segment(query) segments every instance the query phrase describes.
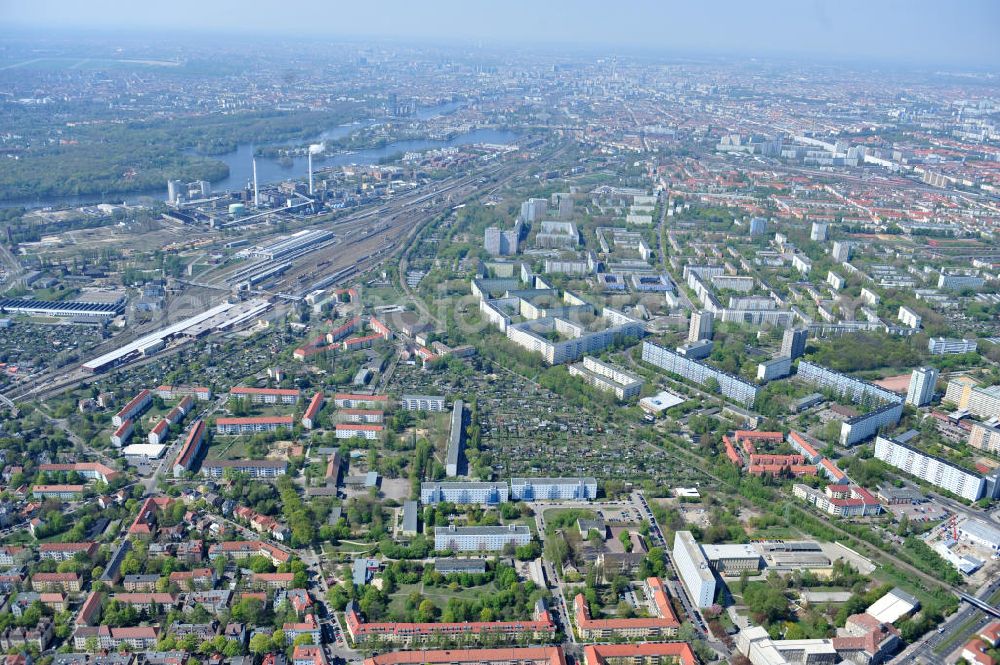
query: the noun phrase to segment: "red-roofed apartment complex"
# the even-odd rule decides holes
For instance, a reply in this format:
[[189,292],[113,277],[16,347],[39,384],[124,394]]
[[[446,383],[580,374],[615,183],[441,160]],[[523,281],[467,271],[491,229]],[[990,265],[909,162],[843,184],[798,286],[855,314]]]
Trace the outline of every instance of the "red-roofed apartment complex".
[[275,566],[288,562],[290,555],[277,547],[262,541],[228,541],[212,544],[209,548],[209,558],[213,560],[222,555],[235,560],[239,560],[256,555],[268,557]]
[[365,660],[363,665],[478,665],[482,664],[493,665],[566,665],[566,660],[561,648],[556,646],[514,648],[402,651],[392,652],[376,655]]
[[393,622],[365,623],[356,604],[352,601],[345,610],[347,632],[356,644],[372,639],[407,645],[440,636],[460,638],[485,635],[502,639],[516,639],[527,638],[539,640],[553,640],[556,628],[551,617],[543,602],[539,601],[536,605],[533,619],[525,621],[436,623],[399,623]]
[[795,484],[793,488],[793,495],[814,505],[819,509],[832,515],[840,517],[855,517],[881,514],[882,506],[872,494],[861,487],[841,484],[828,485],[823,493],[815,489],[801,484]]
[[128,535],[143,538],[153,537],[156,529],[156,512],[171,505],[173,501],[170,497],[150,497],[144,501],[135,519],[128,529]]
[[584,665],[663,665],[667,664],[686,665],[697,665],[697,660],[690,646],[684,642],[670,642],[666,643],[628,644],[607,644],[589,645],[584,648]]
[[578,633],[583,640],[607,639],[614,637],[628,638],[675,637],[680,624],[673,611],[663,582],[659,578],[651,577],[645,580],[644,589],[656,617],[621,619],[592,619],[586,600],[582,594],[577,594],[574,600],[574,612]]

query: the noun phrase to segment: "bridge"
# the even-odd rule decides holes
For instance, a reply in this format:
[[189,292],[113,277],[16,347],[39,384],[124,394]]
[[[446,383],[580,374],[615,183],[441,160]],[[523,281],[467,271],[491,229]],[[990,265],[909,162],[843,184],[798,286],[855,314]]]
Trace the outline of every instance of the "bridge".
[[956,591],[956,595],[962,600],[983,611],[997,618],[1000,618],[1000,609],[993,606],[983,600],[962,592]]

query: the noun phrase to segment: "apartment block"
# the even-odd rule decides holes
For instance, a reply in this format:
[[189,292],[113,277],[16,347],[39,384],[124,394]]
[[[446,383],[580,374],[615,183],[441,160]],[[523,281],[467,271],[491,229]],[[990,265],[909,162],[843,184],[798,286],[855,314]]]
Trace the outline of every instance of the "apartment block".
[[569,477],[565,478],[511,478],[511,500],[536,501],[549,500],[572,501],[596,500],[598,488],[596,479],[592,477]]
[[580,377],[591,385],[600,390],[613,393],[620,400],[626,400],[638,396],[643,386],[643,381],[634,375],[590,356],[585,356],[582,363],[568,365],[570,375]]
[[676,531],[673,548],[673,556],[684,587],[687,591],[692,602],[699,608],[709,607],[713,602],[715,595],[716,581],[707,559],[690,531]]
[[460,527],[453,525],[443,527],[434,527],[435,549],[441,551],[449,550],[461,552],[472,552],[479,551],[498,552],[504,550],[509,544],[516,547],[528,544],[531,540],[531,530],[525,525],[491,526],[470,526]]
[[421,503],[426,505],[445,502],[460,504],[496,505],[508,501],[509,495],[509,490],[506,483],[479,482],[425,482],[421,484]]
[[883,461],[894,467],[968,500],[976,501],[985,494],[986,480],[978,474],[964,469],[941,458],[937,457],[895,440],[879,436],[875,443],[875,458]]

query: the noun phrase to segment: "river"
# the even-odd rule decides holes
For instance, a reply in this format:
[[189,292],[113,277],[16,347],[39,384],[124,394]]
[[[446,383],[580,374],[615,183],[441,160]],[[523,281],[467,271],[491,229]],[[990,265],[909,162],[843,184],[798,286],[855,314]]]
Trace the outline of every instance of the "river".
[[[521,136],[515,132],[503,130],[479,129],[443,141],[427,140],[406,140],[389,143],[382,147],[346,153],[335,153],[322,158],[314,157],[314,169],[351,164],[368,165],[377,163],[390,156],[400,153],[481,143],[505,144],[514,142]],[[135,203],[144,198],[166,199],[166,181],[160,189],[123,194],[64,196],[43,197],[31,200],[1,201],[0,207],[22,206],[27,208],[62,207],[101,203]],[[252,160],[256,145],[248,143],[238,145],[235,151],[210,157],[227,164],[230,173],[227,177],[211,184],[215,192],[242,189],[252,178]],[[256,160],[259,185],[307,177],[307,157],[296,157],[282,164],[280,160],[261,157]],[[277,142],[273,145],[304,145],[343,138],[355,131],[382,121],[370,120],[334,127],[309,140]],[[452,102],[418,110],[414,116],[419,120],[453,112],[462,106],[463,102]]]

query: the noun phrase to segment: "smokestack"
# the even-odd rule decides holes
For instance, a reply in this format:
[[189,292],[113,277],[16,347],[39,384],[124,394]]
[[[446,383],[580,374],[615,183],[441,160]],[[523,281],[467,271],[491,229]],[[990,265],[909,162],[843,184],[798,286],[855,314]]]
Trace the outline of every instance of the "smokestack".
[[254,199],[254,206],[259,208],[259,197],[257,175],[256,160],[257,159],[253,158],[253,177]]
[[308,191],[310,196],[314,195],[313,180],[312,151],[311,148],[308,152]]

